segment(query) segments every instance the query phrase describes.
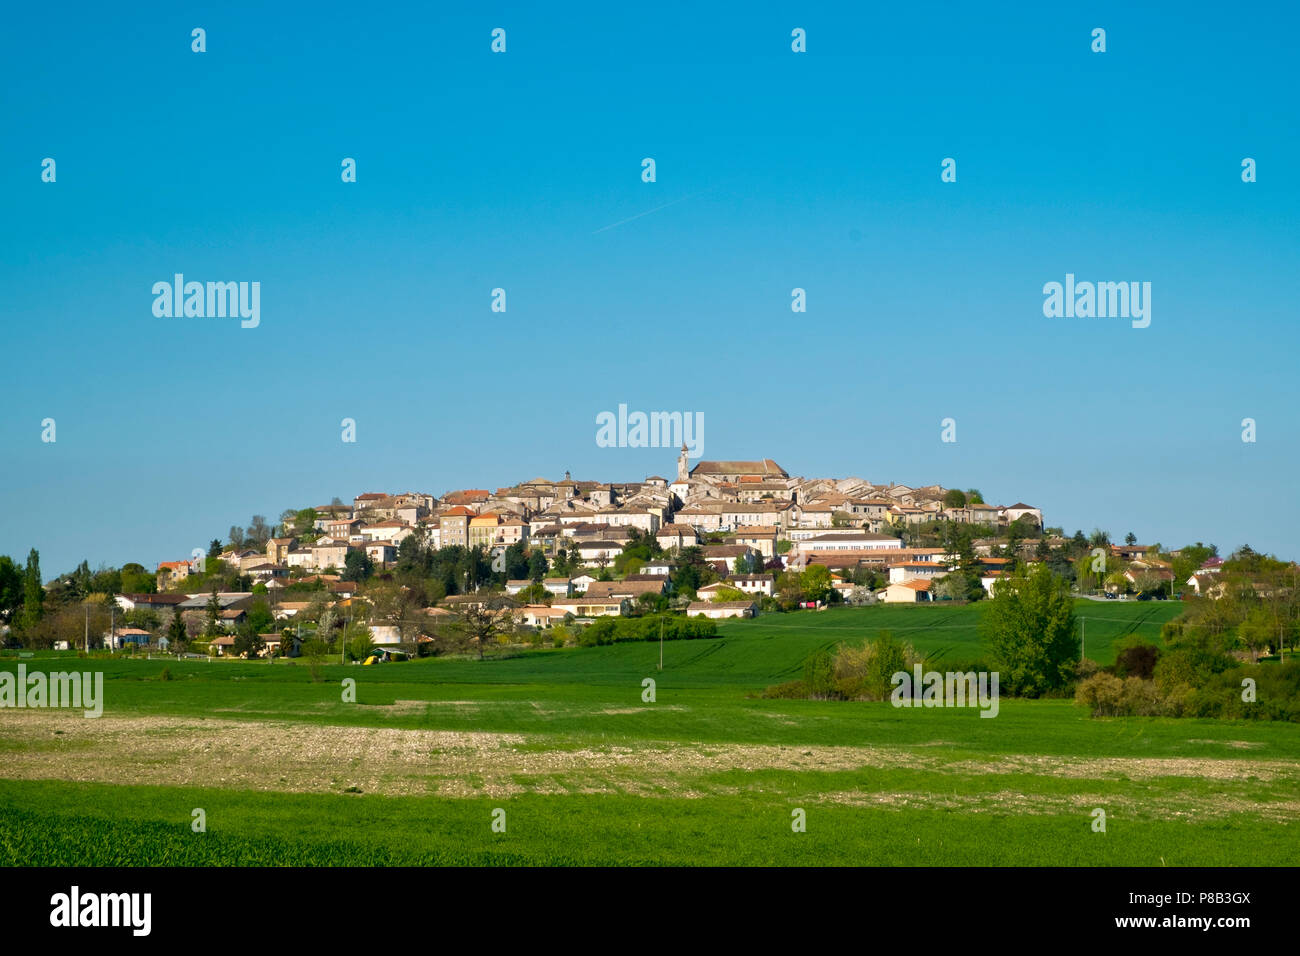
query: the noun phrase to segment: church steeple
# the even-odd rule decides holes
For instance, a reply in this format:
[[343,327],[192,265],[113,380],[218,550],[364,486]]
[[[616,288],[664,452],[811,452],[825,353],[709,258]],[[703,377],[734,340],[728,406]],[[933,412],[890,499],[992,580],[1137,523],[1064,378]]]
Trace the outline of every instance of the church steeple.
[[682,482],[687,481],[689,477],[688,464],[688,448],[683,442],[678,459],[677,468],[677,481]]

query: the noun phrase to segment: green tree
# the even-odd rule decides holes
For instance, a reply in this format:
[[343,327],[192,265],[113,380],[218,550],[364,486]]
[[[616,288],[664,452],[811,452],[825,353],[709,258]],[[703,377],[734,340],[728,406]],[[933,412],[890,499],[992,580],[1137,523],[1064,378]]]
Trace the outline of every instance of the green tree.
[[1070,678],[1073,665],[1079,660],[1080,647],[1072,601],[1067,583],[1044,565],[1035,565],[1028,569],[1021,569],[1001,580],[980,624],[982,637],[988,646],[1002,684],[1013,694],[1034,697],[1063,686]]
[[293,535],[298,536],[315,531],[316,512],[314,508],[297,509],[292,519],[291,526]]
[[967,495],[959,489],[951,489],[944,494],[943,503],[945,508],[965,508],[968,502]]
[[971,505],[978,504],[986,504],[979,489],[969,489],[966,493],[967,499],[967,503]]
[[1137,541],[1136,535],[1130,531],[1125,535],[1125,544],[1130,547],[1134,546]]
[[258,634],[267,632],[274,624],[274,615],[265,600],[257,600],[250,605],[247,611],[247,616],[245,624],[252,632]]
[[954,572],[936,579],[933,584],[932,589],[936,599],[943,599],[956,601],[965,600],[968,590],[968,582],[964,574]]
[[27,633],[34,633],[44,614],[44,591],[41,578],[39,552],[34,548],[29,551],[23,581],[24,593],[22,617],[22,630]]
[[804,593],[800,573],[792,570],[781,572],[775,583],[775,594],[783,609],[788,610],[795,608],[804,598]]
[[800,584],[806,601],[824,601],[828,599],[831,588],[831,577],[829,568],[820,564],[812,564],[800,575]]
[[1200,542],[1180,548],[1178,555],[1172,558],[1172,569],[1176,585],[1180,587],[1186,584],[1187,580],[1211,557],[1217,556],[1217,546],[1213,545],[1206,546]]
[[349,548],[345,560],[345,567],[340,580],[360,583],[369,579],[374,571],[374,564],[368,553],[363,548]]
[[546,575],[548,570],[547,560],[542,550],[534,548],[529,555],[528,570],[528,578],[534,582],[541,582]]
[[155,593],[157,589],[157,574],[144,568],[140,563],[131,562],[123,565],[120,572],[121,576],[121,588],[123,593]]
[[364,660],[373,653],[374,647],[373,635],[368,626],[361,624],[354,624],[345,630],[346,647],[351,658],[355,660]]
[[173,610],[172,616],[168,627],[167,636],[171,645],[170,649],[179,653],[184,650],[188,643],[188,635],[182,612],[178,608]]
[[1141,594],[1159,594],[1164,592],[1166,582],[1153,571],[1143,569],[1137,574],[1134,581],[1134,589]]
[[221,605],[215,584],[206,607],[206,618],[204,635],[209,637],[218,635],[221,631],[220,620]]
[[530,562],[523,541],[514,543],[505,548],[504,559],[504,565],[505,571],[504,576],[506,580],[523,580],[528,578],[530,569]]
[[23,568],[7,555],[0,555],[0,620],[8,621],[23,604],[25,593],[25,580]]
[[1251,653],[1253,661],[1258,661],[1260,653],[1278,643],[1278,629],[1272,615],[1266,607],[1259,606],[1249,609],[1245,618],[1238,627],[1238,637]]
[[522,604],[550,604],[554,596],[538,581],[520,589],[515,595],[515,599]]
[[671,577],[674,588],[678,593],[688,592],[693,593],[701,586],[709,582],[713,577],[712,568],[704,559],[702,547],[690,546],[681,550]]
[[246,629],[241,629],[240,633],[236,635],[232,651],[237,655],[246,655],[250,660],[258,656],[264,648],[265,644],[260,634]]

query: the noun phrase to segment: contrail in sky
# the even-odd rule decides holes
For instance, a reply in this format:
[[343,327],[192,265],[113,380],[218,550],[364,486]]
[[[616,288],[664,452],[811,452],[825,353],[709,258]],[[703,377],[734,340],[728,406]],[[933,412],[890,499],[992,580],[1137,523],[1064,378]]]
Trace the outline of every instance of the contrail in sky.
[[706,189],[680,198],[645,211],[595,230],[592,234],[597,234],[622,225],[668,207],[698,196],[706,192],[711,191]]

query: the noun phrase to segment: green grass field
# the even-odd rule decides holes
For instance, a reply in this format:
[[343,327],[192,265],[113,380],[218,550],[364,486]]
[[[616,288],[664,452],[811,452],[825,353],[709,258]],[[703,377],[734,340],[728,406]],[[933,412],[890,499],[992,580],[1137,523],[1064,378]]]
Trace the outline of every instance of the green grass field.
[[[971,710],[897,709],[883,703],[761,700],[762,688],[796,677],[808,652],[889,631],[912,642],[938,669],[983,658],[973,607],[882,607],[777,615],[723,624],[717,639],[665,643],[662,672],[657,642],[517,652],[484,661],[435,659],[369,667],[324,665],[315,681],[309,663],[79,659],[74,653],[24,660],[29,670],[94,669],[105,673],[104,716],[94,721],[69,711],[0,711],[0,864],[600,864],[1179,865],[1294,864],[1299,843],[1300,727],[1267,722],[1089,718],[1068,700],[1004,700],[995,720]],[[1157,640],[1160,626],[1180,610],[1174,602],[1077,602],[1087,619],[1088,657],[1110,663],[1114,641],[1132,632]],[[206,814],[206,833],[190,829],[196,807]],[[343,700],[343,679],[356,680],[356,702]],[[656,681],[654,703],[642,701],[644,679]],[[796,809],[806,814],[806,833],[791,829]],[[1092,830],[1097,809],[1106,813],[1106,832]],[[505,811],[505,832],[491,827],[497,809]]]

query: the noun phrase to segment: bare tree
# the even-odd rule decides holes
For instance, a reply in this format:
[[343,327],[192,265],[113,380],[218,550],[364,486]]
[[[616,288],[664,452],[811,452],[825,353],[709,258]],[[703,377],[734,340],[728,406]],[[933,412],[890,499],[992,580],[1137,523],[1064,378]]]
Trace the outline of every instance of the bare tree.
[[484,659],[484,647],[499,635],[511,631],[513,623],[513,603],[504,598],[488,598],[481,604],[465,606],[457,623],[458,629],[468,640],[477,642],[479,660]]
[[264,515],[254,515],[246,531],[246,544],[250,547],[256,549],[264,549],[271,536],[271,529]]

